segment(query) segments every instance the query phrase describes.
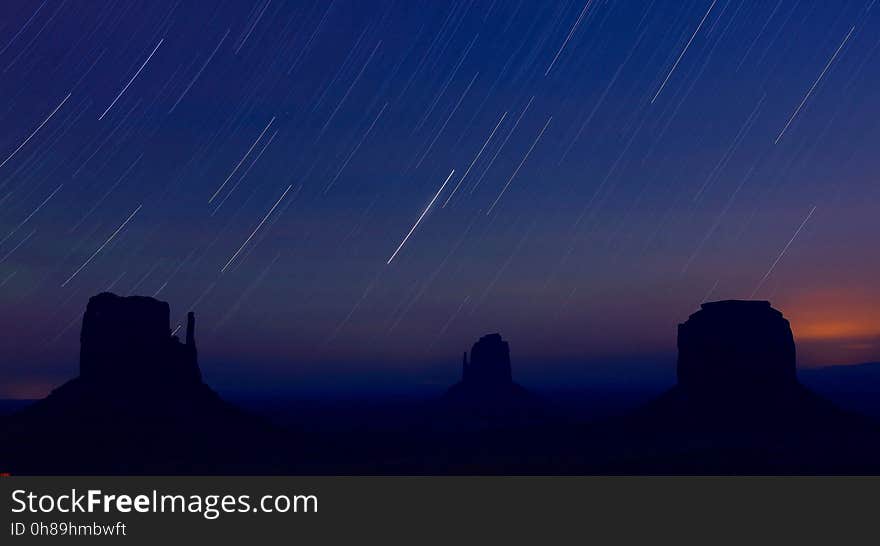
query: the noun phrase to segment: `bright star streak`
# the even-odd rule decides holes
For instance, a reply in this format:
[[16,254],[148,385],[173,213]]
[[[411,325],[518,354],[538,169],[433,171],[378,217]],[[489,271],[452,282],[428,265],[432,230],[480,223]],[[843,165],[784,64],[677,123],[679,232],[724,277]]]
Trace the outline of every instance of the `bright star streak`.
[[519,171],[528,158],[530,154],[539,141],[549,125],[552,119],[551,115],[531,146],[501,191],[487,211],[486,214],[488,216],[500,200]]
[[210,205],[216,197],[238,170],[265,134],[276,118],[274,115],[267,125],[260,134],[235,167],[230,173],[224,181],[217,189],[208,201]]
[[751,294],[749,299],[752,299],[783,257],[790,246],[806,224],[817,208],[815,205],[813,207],[802,223],[788,242],[765,274],[761,279]]
[[718,0],[713,0],[713,1],[709,8],[679,56],[676,60],[657,92],[651,101],[652,105],[662,91],[681,60],[713,8],[717,1]]
[[139,205],[130,215],[113,233],[78,269],[63,283],[62,282],[61,287],[64,287],[80,272],[102,251],[129,222],[141,208],[143,205]]
[[35,134],[46,124],[71,96],[70,92],[53,111],[49,115],[7,158],[0,164],[0,168],[1,168],[20,151]]
[[843,47],[850,37],[855,28],[854,25],[848,33],[835,52],[826,64],[824,68],[812,85],[798,106],[795,110],[782,130],[775,140],[774,144],[778,143],[788,128],[802,108],[819,82],[825,74]]
[[134,75],[122,89],[103,113],[99,116],[98,121],[102,120],[137,77],[164,41],[163,37],[157,44],[151,53]]
[[454,168],[451,172],[422,213],[395,251],[391,256],[386,263],[386,266],[390,264],[402,248],[418,226],[436,200],[442,192],[448,182],[454,174]]
[[237,257],[258,231],[264,224],[284,198],[292,187],[291,183],[287,188],[282,195],[271,208],[253,231],[228,261],[221,269],[221,272],[225,272],[228,267]]
[[592,2],[592,0],[588,0],[582,10],[573,26],[548,67],[545,72],[545,76],[547,76],[555,64],[563,50],[572,37]]
[[507,115],[507,112],[504,113],[481,148],[468,167],[466,171],[462,176],[445,201],[441,208],[445,208],[460,186],[491,140]]

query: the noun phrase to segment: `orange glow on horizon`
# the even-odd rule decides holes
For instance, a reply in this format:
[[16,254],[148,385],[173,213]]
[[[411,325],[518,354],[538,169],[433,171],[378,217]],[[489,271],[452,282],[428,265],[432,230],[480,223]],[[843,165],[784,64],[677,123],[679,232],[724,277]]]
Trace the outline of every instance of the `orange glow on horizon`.
[[44,398],[55,388],[66,380],[63,380],[55,384],[41,380],[29,381],[24,380],[16,382],[11,382],[4,385],[0,389],[0,399],[13,400],[32,400]]
[[779,301],[778,307],[789,320],[797,344],[799,360],[809,365],[852,364],[880,359],[880,300],[876,294],[866,294],[844,287],[833,290],[816,291],[800,295],[790,301]]
[[851,321],[829,322],[818,322],[806,324],[793,329],[796,338],[807,340],[815,339],[818,340],[827,340],[831,339],[848,340],[873,337],[880,335],[880,330],[874,324]]

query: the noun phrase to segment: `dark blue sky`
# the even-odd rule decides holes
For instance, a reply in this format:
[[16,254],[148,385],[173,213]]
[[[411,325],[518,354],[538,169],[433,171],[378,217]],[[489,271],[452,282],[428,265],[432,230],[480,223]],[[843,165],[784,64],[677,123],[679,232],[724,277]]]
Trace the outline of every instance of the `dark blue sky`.
[[202,369],[214,385],[266,390],[314,385],[445,382],[457,373],[460,355],[479,335],[498,330],[511,342],[517,376],[561,385],[601,377],[624,381],[672,371],[676,326],[705,299],[768,298],[792,320],[802,365],[863,361],[880,356],[878,166],[880,8],[871,0],[853,2],[712,0],[639,2],[427,1],[90,2],[3,2],[0,12],[0,271],[2,396],[37,395],[75,373],[79,323],[87,298],[103,290],[156,296],[171,303],[176,322],[195,309]]

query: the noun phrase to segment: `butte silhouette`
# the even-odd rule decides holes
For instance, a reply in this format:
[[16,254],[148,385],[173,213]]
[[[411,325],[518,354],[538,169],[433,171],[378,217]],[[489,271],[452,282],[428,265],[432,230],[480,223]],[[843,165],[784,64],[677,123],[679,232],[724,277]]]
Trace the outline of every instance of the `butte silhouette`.
[[13,417],[6,428],[3,455],[4,467],[13,473],[68,474],[168,473],[172,474],[253,472],[256,459],[269,471],[272,467],[271,457],[258,452],[274,444],[274,431],[260,419],[246,414],[224,401],[202,381],[197,359],[194,313],[188,314],[185,343],[170,334],[169,304],[147,297],[121,297],[108,292],[90,298],[82,322],[79,376],[58,387],[48,396]]
[[509,345],[497,332],[482,337],[472,346],[469,362],[467,351],[462,357],[462,380],[450,387],[440,401],[441,415],[453,425],[474,428],[521,425],[544,418],[543,407],[538,397],[513,381]]
[[614,426],[620,427],[614,432],[630,458],[618,465],[622,471],[640,473],[771,473],[854,472],[878,466],[878,427],[873,421],[843,411],[806,388],[797,379],[795,344],[789,322],[766,301],[729,300],[706,303],[678,327],[677,384],[663,395]]
[[[481,434],[447,473],[564,474],[628,474],[871,474],[880,469],[880,426],[873,420],[843,411],[803,386],[797,379],[795,344],[789,322],[766,301],[721,301],[706,303],[678,327],[677,384],[656,399],[627,414],[607,420],[570,425],[560,421],[511,429],[503,434]],[[506,366],[496,366],[497,377],[506,376]]]

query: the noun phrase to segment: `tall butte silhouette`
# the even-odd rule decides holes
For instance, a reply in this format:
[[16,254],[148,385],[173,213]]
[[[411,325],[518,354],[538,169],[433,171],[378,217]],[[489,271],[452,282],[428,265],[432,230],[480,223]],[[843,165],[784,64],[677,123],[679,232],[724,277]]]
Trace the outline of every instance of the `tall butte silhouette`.
[[172,474],[254,472],[256,460],[269,472],[273,465],[272,456],[257,452],[277,445],[278,438],[271,426],[223,401],[202,379],[197,360],[194,313],[188,313],[185,343],[170,333],[170,305],[149,297],[121,297],[108,292],[90,298],[82,321],[79,376],[56,388],[48,397],[33,404],[9,420],[2,452],[3,469],[15,473],[65,474],[164,473]]

